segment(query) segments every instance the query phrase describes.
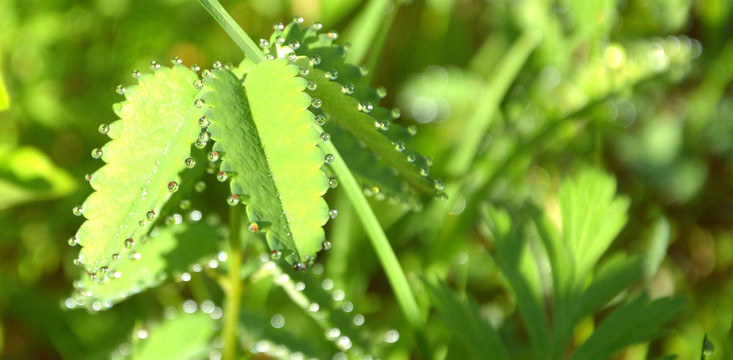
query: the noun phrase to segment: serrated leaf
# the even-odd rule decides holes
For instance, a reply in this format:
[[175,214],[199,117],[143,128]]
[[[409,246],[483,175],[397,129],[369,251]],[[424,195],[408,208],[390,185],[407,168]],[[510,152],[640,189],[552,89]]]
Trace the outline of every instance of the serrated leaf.
[[158,360],[162,359],[173,360],[189,360],[205,358],[214,347],[210,344],[210,340],[213,336],[217,327],[216,321],[207,313],[199,311],[191,313],[182,312],[174,318],[165,320],[155,328],[150,330],[147,339],[142,339],[132,344],[132,360]]
[[239,79],[227,69],[214,70],[211,77],[205,79],[205,87],[211,91],[203,95],[206,101],[212,108],[206,113],[211,122],[209,129],[212,139],[216,141],[214,149],[222,154],[221,170],[231,175],[231,189],[247,206],[247,217],[266,232],[267,241],[273,250],[281,251],[291,263],[307,263],[321,249],[325,236],[322,227],[327,221],[329,209],[322,196],[328,188],[328,180],[321,169],[325,155],[316,145],[320,137],[314,127],[313,116],[307,109],[311,98],[303,92],[306,84],[304,79],[297,77],[298,69],[283,60],[262,62],[248,70],[243,88]]
[[82,286],[76,290],[77,305],[83,305],[96,310],[109,307],[127,297],[156,286],[165,281],[190,270],[190,265],[205,261],[214,256],[216,252],[216,228],[200,223],[190,224],[186,223],[163,228],[159,231],[153,231],[150,236],[141,239],[141,243],[136,246],[129,256],[121,257],[104,270],[97,273],[94,280],[88,277],[82,280]]
[[[411,135],[406,129],[393,123],[395,117],[390,110],[379,106],[380,94],[368,85],[361,84],[363,76],[362,71],[356,66],[345,62],[346,49],[333,43],[334,37],[326,34],[320,34],[312,27],[303,29],[296,23],[291,23],[283,30],[276,30],[271,37],[271,45],[267,50],[279,57],[285,57],[294,50],[295,54],[309,58],[301,58],[295,63],[310,69],[307,79],[316,82],[317,88],[311,93],[323,102],[322,108],[312,110],[317,114],[324,113],[334,120],[324,127],[328,132],[338,133],[333,127],[339,126],[346,130],[351,136],[332,139],[345,160],[356,159],[360,163],[367,162],[367,166],[350,166],[352,171],[365,188],[370,189],[376,188],[384,195],[400,199],[409,204],[414,202],[414,193],[404,191],[408,184],[413,188],[428,193],[434,193],[434,181],[429,175],[430,161],[408,146]],[[332,70],[338,75],[334,81],[325,79],[325,72]],[[372,111],[359,112],[360,105],[368,105]],[[354,88],[345,94],[342,90],[344,86]],[[315,62],[307,60],[315,58],[321,59]],[[366,156],[359,152],[369,152]],[[326,89],[321,83],[328,84]]]
[[128,87],[125,93],[127,100],[114,108],[121,119],[109,125],[108,135],[113,139],[102,148],[102,158],[107,164],[92,175],[91,184],[96,191],[87,198],[83,205],[83,213],[87,220],[75,235],[82,247],[79,257],[89,272],[97,272],[101,267],[109,265],[113,255],[122,253],[126,238],[138,239],[149,231],[152,222],[146,220],[146,213],[153,210],[157,213],[170,196],[168,185],[171,181],[178,181],[178,173],[185,168],[184,161],[190,154],[190,145],[196,140],[199,130],[197,119],[201,111],[193,105],[197,92],[191,83],[198,78],[194,73],[185,67],[178,65],[171,68],[161,68],[153,74],[143,74],[139,79],[139,84]]

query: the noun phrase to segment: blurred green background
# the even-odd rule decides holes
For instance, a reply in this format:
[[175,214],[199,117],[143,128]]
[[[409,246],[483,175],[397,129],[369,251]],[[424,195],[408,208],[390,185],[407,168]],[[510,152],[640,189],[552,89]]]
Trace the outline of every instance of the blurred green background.
[[[396,15],[381,50],[370,52],[374,84],[390,90],[382,105],[402,108],[401,124],[419,126],[414,147],[436,158],[432,173],[449,181],[460,179],[454,151],[464,140],[468,119],[494,87],[496,67],[522,35],[539,31],[543,39],[514,77],[491,119],[472,168],[474,176],[490,178],[486,185],[452,201],[454,206],[439,227],[421,224],[421,213],[405,214],[383,202],[373,202],[408,274],[438,273],[452,283],[460,283],[479,303],[483,314],[518,337],[514,305],[499,286],[498,272],[481,246],[474,201],[486,201],[516,210],[529,200],[552,207],[560,179],[583,163],[601,167],[617,176],[620,192],[632,198],[630,221],[613,248],[642,252],[655,231],[669,232],[669,246],[661,267],[647,286],[653,296],[680,295],[688,299],[688,312],[674,324],[673,331],[643,350],[632,349],[618,356],[619,360],[674,353],[684,360],[699,357],[701,340],[706,332],[717,347],[712,360],[733,357],[733,118],[733,13],[728,0],[516,0],[416,0],[396,6],[389,1],[371,1]],[[136,296],[108,311],[96,314],[62,308],[80,271],[71,264],[78,250],[66,244],[81,222],[70,210],[92,192],[83,177],[101,165],[90,157],[91,149],[104,144],[97,125],[115,120],[110,104],[121,99],[115,92],[116,84],[132,84],[131,70],[146,70],[152,59],[164,64],[177,55],[186,63],[210,67],[213,61],[239,63],[242,53],[195,0],[1,0],[0,5],[0,285],[0,359],[105,359],[145,318],[159,318],[163,308],[191,290],[181,283],[167,285],[147,297]],[[373,333],[400,326],[390,317],[398,311],[369,245],[339,193],[328,199],[342,211],[338,221],[327,229],[335,248],[320,260],[328,275],[367,317]],[[364,27],[352,25],[369,7],[361,0],[221,1],[252,38],[269,37],[273,23],[302,15],[307,25],[317,20],[348,38],[358,38]],[[385,351],[385,358],[403,358],[412,350],[400,342]],[[269,306],[289,306],[281,300]]]

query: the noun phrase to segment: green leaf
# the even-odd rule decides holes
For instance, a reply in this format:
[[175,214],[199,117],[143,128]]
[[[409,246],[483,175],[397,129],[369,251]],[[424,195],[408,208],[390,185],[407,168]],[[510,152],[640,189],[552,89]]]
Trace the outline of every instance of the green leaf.
[[82,207],[84,215],[87,219],[76,234],[78,241],[83,247],[78,257],[90,273],[96,272],[104,266],[110,266],[113,255],[125,252],[125,240],[132,239],[133,243],[149,231],[152,223],[146,216],[152,210],[156,215],[170,196],[169,185],[172,181],[178,183],[178,172],[185,169],[184,160],[189,157],[191,144],[196,140],[199,129],[197,121],[202,111],[193,105],[197,92],[192,84],[198,77],[186,67],[177,65],[172,68],[161,68],[153,74],[143,74],[139,79],[139,84],[128,87],[125,92],[126,100],[113,108],[121,119],[109,125],[108,135],[113,139],[102,148],[102,158],[107,164],[93,174],[90,183],[96,191],[87,198]]
[[[565,259],[574,265],[570,274],[569,283],[564,285],[577,289],[581,288],[590,272],[601,256],[608,248],[613,240],[626,223],[629,199],[615,196],[616,183],[614,178],[598,170],[588,169],[581,172],[575,177],[565,182],[559,192],[559,199],[562,216],[563,250],[557,251],[561,254],[560,259]],[[566,287],[565,291],[571,290]]]
[[157,286],[162,282],[190,271],[192,264],[202,263],[214,257],[216,253],[216,228],[199,223],[189,224],[185,223],[164,228],[158,231],[153,230],[150,235],[141,238],[140,242],[128,256],[120,258],[111,265],[92,276],[85,278],[78,286],[74,297],[77,305],[85,306],[93,310],[98,310],[110,307],[114,304],[144,290]]
[[217,327],[217,321],[213,319],[211,315],[202,311],[186,312],[187,307],[197,304],[188,302],[184,304],[184,310],[174,318],[165,320],[155,328],[148,330],[148,337],[132,343],[132,360],[157,360],[162,359],[179,360],[198,359],[205,358],[215,348],[209,343]]
[[593,333],[572,355],[568,360],[596,360],[608,358],[620,350],[633,344],[650,340],[663,334],[662,327],[678,316],[682,312],[683,301],[679,299],[663,298],[648,303],[646,296],[640,296],[617,309],[603,321]]
[[482,210],[482,216],[487,225],[497,249],[491,254],[506,280],[507,285],[515,297],[520,311],[526,325],[537,355],[543,354],[550,346],[551,336],[548,318],[545,313],[543,296],[532,285],[532,281],[536,274],[536,266],[534,274],[528,273],[525,269],[530,255],[526,246],[523,224],[513,224],[507,212],[488,207]]
[[243,88],[239,79],[227,69],[214,70],[211,77],[204,79],[205,89],[211,90],[202,96],[212,108],[206,114],[211,123],[208,130],[215,141],[214,150],[222,154],[221,170],[231,178],[230,190],[246,204],[249,219],[266,232],[266,238],[272,250],[282,252],[286,259],[294,264],[309,263],[321,248],[325,237],[322,227],[329,218],[329,209],[322,196],[328,188],[328,180],[321,169],[325,155],[317,146],[319,135],[314,126],[313,115],[307,111],[311,98],[303,92],[307,82],[298,76],[298,68],[282,60],[262,61],[247,72]]
[[20,147],[6,152],[0,151],[0,194],[0,210],[6,209],[25,202],[40,200],[47,200],[64,196],[72,192],[76,187],[76,183],[68,173],[54,165],[46,155],[34,147]]
[[600,268],[593,282],[587,287],[578,301],[577,309],[571,321],[573,324],[584,317],[592,314],[610,301],[618,294],[640,278],[642,271],[642,259],[639,255],[628,259],[622,256],[617,256],[612,258]]
[[471,350],[477,359],[487,359],[508,360],[509,356],[498,333],[490,324],[483,320],[475,303],[470,299],[466,301],[461,301],[448,287],[443,284],[434,285],[424,281],[433,303],[443,320],[452,332],[464,342],[467,348]]
[[[308,72],[305,78],[317,86],[310,94],[321,101],[321,106],[312,110],[316,115],[324,114],[329,120],[324,129],[335,134],[344,133],[333,128],[337,126],[347,131],[348,136],[340,135],[338,139],[332,136],[332,140],[345,160],[358,159],[359,163],[369,162],[367,166],[351,166],[350,168],[365,188],[370,189],[375,188],[387,196],[410,200],[413,195],[401,196],[408,185],[416,190],[431,194],[435,193],[434,181],[429,174],[430,160],[408,146],[413,133],[393,122],[400,113],[379,106],[380,99],[387,95],[363,83],[364,74],[357,66],[345,62],[346,51],[342,46],[333,44],[334,35],[320,34],[312,27],[302,28],[296,23],[290,23],[283,31],[276,30],[271,37],[271,46],[265,50],[282,58],[293,52],[300,57],[295,62]],[[371,152],[369,157],[349,152]],[[398,182],[393,181],[394,173],[399,174]]]

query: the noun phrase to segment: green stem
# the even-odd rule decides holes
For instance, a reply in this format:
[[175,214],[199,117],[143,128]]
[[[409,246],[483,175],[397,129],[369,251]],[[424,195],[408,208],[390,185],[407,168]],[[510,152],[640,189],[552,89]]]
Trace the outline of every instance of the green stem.
[[241,206],[235,206],[230,209],[230,245],[228,263],[229,268],[227,286],[224,290],[226,298],[225,302],[224,321],[222,333],[224,342],[223,357],[224,360],[235,360],[237,354],[238,342],[236,337],[242,292],[242,282],[240,278],[240,272],[242,264],[242,251],[240,234],[242,213],[241,212]]
[[202,5],[215,19],[240,48],[245,52],[246,56],[256,64],[264,59],[264,54],[255,43],[242,29],[226,11],[217,0],[198,0]]
[[432,357],[424,330],[424,324],[417,303],[406,276],[376,216],[369,205],[360,186],[334,146],[331,142],[325,142],[320,145],[328,153],[334,155],[334,160],[330,166],[339,180],[340,186],[345,192],[363,225],[368,237],[383,268],[394,293],[400,309],[415,333],[418,344],[426,360]]

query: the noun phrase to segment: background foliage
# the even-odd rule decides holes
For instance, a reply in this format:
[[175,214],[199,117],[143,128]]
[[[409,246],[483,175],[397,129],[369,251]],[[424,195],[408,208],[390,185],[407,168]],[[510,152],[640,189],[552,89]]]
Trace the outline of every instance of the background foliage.
[[[402,107],[401,124],[419,127],[413,146],[436,160],[431,172],[445,178],[451,198],[446,202],[426,201],[421,212],[408,212],[374,196],[373,205],[425,309],[444,306],[453,299],[432,279],[439,279],[468,301],[470,310],[497,327],[513,355],[521,357],[527,334],[518,314],[520,306],[507,290],[492,255],[493,247],[484,202],[516,216],[533,206],[544,209],[549,222],[560,223],[560,184],[584,167],[595,167],[615,176],[618,192],[629,199],[628,221],[608,253],[646,253],[644,280],[629,291],[647,290],[651,298],[675,294],[686,298],[686,311],[661,339],[623,351],[617,359],[641,359],[676,353],[683,359],[699,357],[701,340],[706,332],[717,349],[710,359],[724,359],[733,353],[731,330],[733,319],[733,160],[733,100],[729,88],[733,75],[732,11],[727,0],[690,1],[416,0],[394,8],[390,1],[275,0],[222,2],[250,36],[269,37],[273,23],[301,15],[310,23],[318,21],[354,40],[354,51],[366,51],[374,85],[391,89],[382,104]],[[196,273],[117,304],[113,310],[99,313],[63,309],[79,270],[71,264],[78,251],[65,243],[81,222],[69,211],[91,192],[83,177],[102,165],[88,154],[105,142],[96,128],[115,119],[110,104],[119,100],[114,86],[133,82],[129,72],[179,55],[186,65],[241,61],[241,52],[197,2],[180,0],[138,1],[7,0],[0,2],[0,226],[0,354],[7,359],[95,359],[132,351],[138,355],[150,350],[125,348],[131,334],[153,329],[149,319],[164,319],[167,310],[193,298],[202,306],[223,296],[208,273]],[[322,274],[302,279],[303,285],[339,289],[354,309],[344,321],[361,322],[351,341],[386,358],[405,358],[416,349],[373,252],[343,194],[333,190],[326,200],[341,213],[325,230],[334,247],[318,260]],[[254,338],[268,338],[313,355],[331,351],[298,329],[320,328],[319,320],[303,315],[294,292],[274,281],[253,282],[246,287],[242,321]],[[451,328],[438,316],[430,316],[427,327],[437,349],[459,355],[465,340],[451,338]],[[395,18],[381,48],[358,48],[358,39],[390,17]],[[203,210],[221,204],[228,191],[214,182],[208,184],[221,196],[191,198]],[[290,330],[305,334],[297,339],[279,338],[270,323],[282,318]],[[593,317],[573,330],[576,345],[593,329]],[[361,16],[384,5],[393,12],[377,17]],[[257,266],[260,247],[254,247],[244,262]],[[259,276],[275,279],[279,270],[268,269]],[[179,318],[207,326],[208,318]]]

